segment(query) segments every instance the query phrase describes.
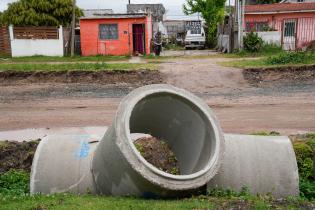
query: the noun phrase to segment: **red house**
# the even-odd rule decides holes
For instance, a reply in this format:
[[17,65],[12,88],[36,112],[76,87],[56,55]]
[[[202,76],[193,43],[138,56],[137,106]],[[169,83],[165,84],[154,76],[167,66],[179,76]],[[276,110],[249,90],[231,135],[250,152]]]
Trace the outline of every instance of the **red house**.
[[80,19],[81,46],[82,56],[99,55],[121,55],[144,54],[150,54],[152,34],[152,25],[151,16],[146,14],[107,14],[103,15],[90,17],[84,17]]
[[[261,34],[271,40],[273,39],[279,42],[285,50],[290,50],[301,49],[307,46],[311,41],[315,40],[315,3],[279,3],[275,4],[253,5],[247,5],[245,9],[245,24],[246,31],[254,30],[258,32],[262,32]],[[268,34],[263,32],[267,32],[271,32]]]

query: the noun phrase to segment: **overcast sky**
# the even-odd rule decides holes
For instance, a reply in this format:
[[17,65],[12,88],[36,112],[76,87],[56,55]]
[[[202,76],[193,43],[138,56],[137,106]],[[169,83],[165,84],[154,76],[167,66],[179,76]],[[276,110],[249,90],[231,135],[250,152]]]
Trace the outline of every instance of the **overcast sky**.
[[[128,2],[128,0],[77,0],[77,4],[80,8],[87,9],[99,9],[99,8],[103,9],[107,8],[112,9],[116,12],[126,12],[126,5]],[[165,7],[167,11],[167,15],[170,16],[174,17],[178,16],[179,17],[183,15],[182,8],[183,3],[184,4],[185,0],[131,0],[131,3],[162,3]],[[6,10],[7,6],[8,5],[6,4],[17,0],[0,0],[0,11]]]

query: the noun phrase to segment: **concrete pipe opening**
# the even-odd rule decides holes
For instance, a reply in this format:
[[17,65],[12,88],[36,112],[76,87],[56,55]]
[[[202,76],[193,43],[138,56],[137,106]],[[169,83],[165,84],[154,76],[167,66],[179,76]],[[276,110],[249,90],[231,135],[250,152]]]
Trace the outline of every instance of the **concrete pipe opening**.
[[171,148],[177,157],[180,169],[180,175],[185,175],[181,177],[177,177],[164,173],[145,161],[141,155],[135,151],[133,144],[129,141],[134,151],[147,167],[160,175],[165,176],[182,179],[188,178],[189,179],[196,177],[208,171],[214,163],[217,155],[216,150],[219,143],[216,139],[214,128],[211,123],[206,114],[193,103],[185,98],[169,93],[157,93],[148,96],[142,99],[135,105],[132,111],[129,124],[130,128],[130,133],[138,133],[149,134],[159,139],[163,139]]
[[[192,192],[207,184],[208,181],[214,177],[220,166],[222,159],[224,147],[224,137],[215,116],[206,104],[197,97],[181,89],[166,85],[152,85],[137,89],[127,96],[119,106],[115,121],[106,133],[95,153],[92,170],[99,193],[115,195],[136,195],[151,194],[162,197],[176,196],[176,193],[184,195],[183,191]],[[179,163],[180,175],[173,175],[160,170],[146,161],[137,150],[133,143],[131,136],[134,133],[149,134],[167,142],[175,154]],[[113,161],[118,163],[113,165]]]

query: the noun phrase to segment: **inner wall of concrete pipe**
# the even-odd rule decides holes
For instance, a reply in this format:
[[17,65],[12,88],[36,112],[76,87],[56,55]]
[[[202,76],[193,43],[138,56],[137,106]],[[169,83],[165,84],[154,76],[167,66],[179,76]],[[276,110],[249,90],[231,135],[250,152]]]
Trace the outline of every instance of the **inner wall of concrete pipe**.
[[190,175],[198,172],[206,167],[213,157],[216,146],[215,134],[211,123],[201,109],[188,100],[182,97],[168,93],[157,93],[148,96],[139,101],[133,109],[130,119],[130,133],[138,133],[149,134],[152,136],[167,142],[177,157],[180,169],[180,175]]

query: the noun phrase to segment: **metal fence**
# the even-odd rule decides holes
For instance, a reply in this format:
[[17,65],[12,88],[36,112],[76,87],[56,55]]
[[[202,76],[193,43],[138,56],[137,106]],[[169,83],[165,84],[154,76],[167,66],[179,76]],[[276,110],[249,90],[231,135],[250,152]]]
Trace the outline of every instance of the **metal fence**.
[[14,39],[59,39],[59,37],[58,28],[56,27],[17,27],[15,26],[13,27]]

